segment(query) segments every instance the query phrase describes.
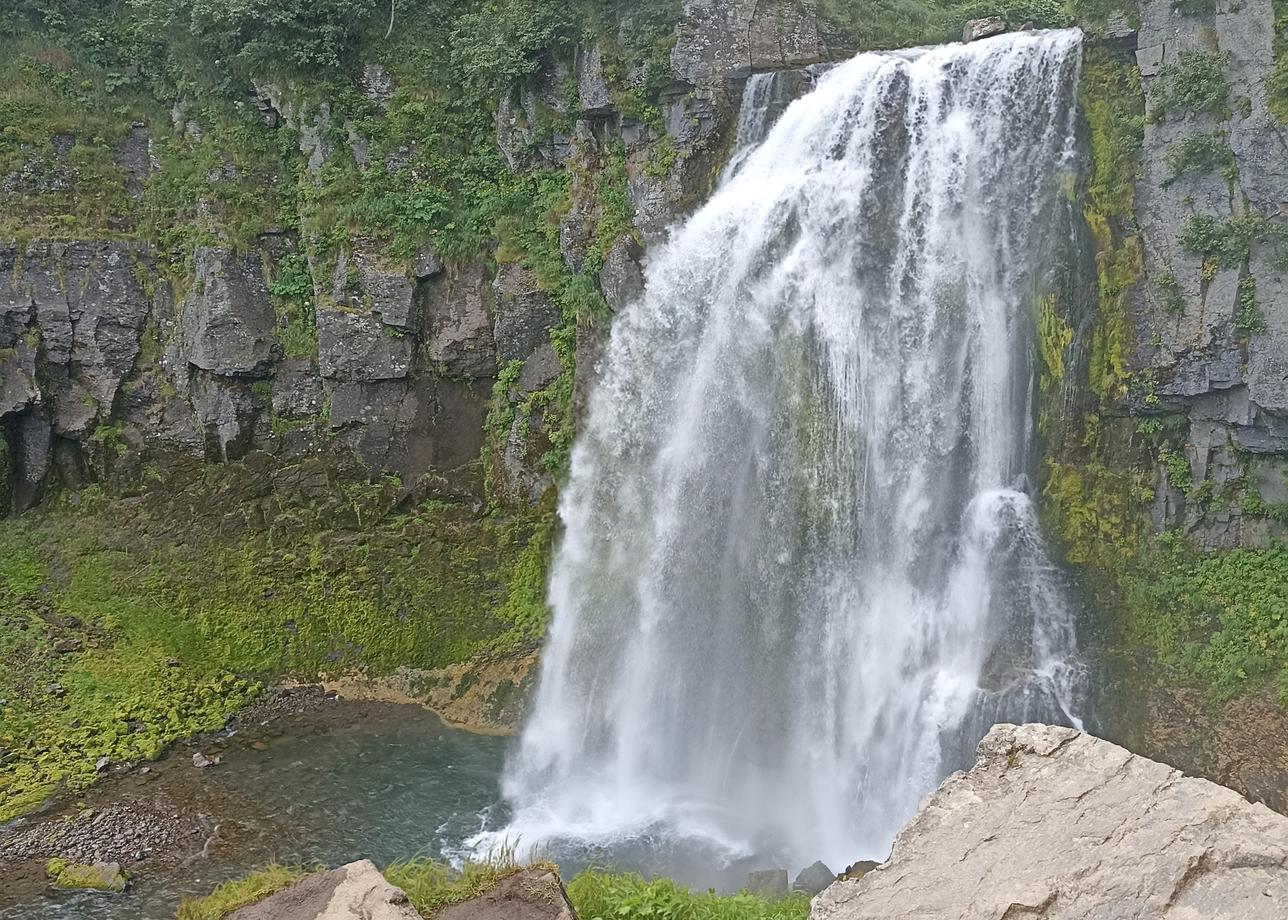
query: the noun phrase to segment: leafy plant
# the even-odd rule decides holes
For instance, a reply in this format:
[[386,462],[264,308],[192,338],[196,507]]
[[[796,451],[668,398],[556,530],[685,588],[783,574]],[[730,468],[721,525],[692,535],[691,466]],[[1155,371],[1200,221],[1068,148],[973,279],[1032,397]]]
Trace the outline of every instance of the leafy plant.
[[1258,334],[1266,331],[1265,320],[1256,298],[1256,281],[1250,274],[1239,280],[1237,301],[1234,322],[1236,328],[1246,334]]
[[1163,67],[1157,83],[1162,87],[1155,100],[1157,117],[1166,117],[1167,112],[1176,111],[1203,114],[1223,119],[1230,117],[1229,98],[1229,87],[1223,72],[1225,57],[1218,52],[1182,52],[1177,63]]
[[1237,177],[1237,168],[1233,152],[1229,147],[1228,136],[1224,131],[1188,137],[1171,145],[1164,154],[1164,162],[1170,173],[1163,183],[1166,187],[1183,175],[1194,172],[1217,172],[1231,182]]

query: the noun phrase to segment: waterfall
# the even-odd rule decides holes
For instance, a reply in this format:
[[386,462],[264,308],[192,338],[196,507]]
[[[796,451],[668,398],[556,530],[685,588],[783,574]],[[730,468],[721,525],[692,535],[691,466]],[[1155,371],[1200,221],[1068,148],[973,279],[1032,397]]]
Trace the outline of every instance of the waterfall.
[[1060,173],[1074,169],[1074,94],[1080,58],[1079,31],[1015,33],[968,44],[862,55],[817,75],[812,90],[776,113],[769,77],[748,82],[741,151],[714,196],[653,255],[644,296],[617,318],[559,510],[567,530],[554,560],[550,591],[554,613],[533,708],[502,783],[512,813],[505,835],[557,855],[575,848],[652,847],[797,868],[819,857],[838,869],[857,858],[884,858],[894,833],[993,721],[1038,719],[1076,725],[1080,681],[1070,608],[1040,538],[1028,484],[1032,473],[1033,312],[1046,280],[1039,253],[1055,232]]

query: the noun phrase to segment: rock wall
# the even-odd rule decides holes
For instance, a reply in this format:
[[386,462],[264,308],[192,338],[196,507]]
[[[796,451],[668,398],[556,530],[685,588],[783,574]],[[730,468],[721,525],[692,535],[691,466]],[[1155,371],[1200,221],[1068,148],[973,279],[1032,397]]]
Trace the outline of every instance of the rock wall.
[[1029,917],[1050,920],[1189,918],[1244,920],[1281,917],[1288,900],[1288,819],[1208,781],[1189,777],[1109,743],[1069,729],[1040,725],[997,725],[979,745],[975,767],[948,778],[897,836],[888,860],[855,880],[838,881],[812,901],[811,920],[911,917],[962,920]]
[[[1216,6],[1211,13],[1184,17],[1166,0],[1147,0],[1141,4],[1137,59],[1148,104],[1135,213],[1143,241],[1144,281],[1131,302],[1129,371],[1146,380],[1128,403],[1143,415],[1184,417],[1184,465],[1164,464],[1151,514],[1156,529],[1181,527],[1196,546],[1207,549],[1260,545],[1285,533],[1285,523],[1265,514],[1266,508],[1288,502],[1288,277],[1284,270],[1288,249],[1272,221],[1288,211],[1288,133],[1270,112],[1266,80],[1273,66],[1275,19],[1270,0]],[[1210,90],[1217,98],[1210,105],[1188,106],[1176,97],[1188,87],[1205,93],[1197,63],[1213,61],[1225,83]],[[1196,252],[1192,230],[1205,220],[1215,223],[1214,239]],[[1205,163],[1183,155],[1200,140],[1214,148]]]
[[[0,419],[4,434],[4,504],[18,510],[33,506],[53,484],[73,489],[129,471],[147,456],[173,451],[219,463],[259,450],[287,459],[336,450],[354,454],[372,474],[393,473],[410,483],[428,475],[476,481],[483,452],[494,496],[511,503],[535,503],[552,483],[559,464],[548,455],[569,439],[556,390],[576,371],[575,402],[583,401],[609,317],[579,319],[574,347],[561,353],[556,331],[568,325],[549,272],[490,246],[475,257],[444,259],[428,244],[408,257],[392,257],[381,241],[351,237],[335,251],[320,248],[296,231],[261,233],[248,240],[221,240],[219,229],[205,233],[178,271],[147,237],[121,243],[104,238],[0,243]],[[685,5],[656,109],[640,105],[644,74],[606,65],[609,52],[592,43],[543,60],[536,73],[496,101],[496,143],[515,174],[567,173],[571,192],[558,229],[558,246],[567,274],[586,279],[613,312],[641,291],[643,248],[704,197],[727,144],[742,79],[751,69],[807,63],[825,56],[810,4],[711,4],[693,0]],[[338,109],[308,85],[256,81],[249,94],[266,128],[293,136],[311,183],[339,159],[352,158],[360,170],[372,169],[369,125],[339,120]],[[208,133],[199,108],[180,98],[171,112],[173,126],[136,124],[115,151],[137,199],[158,167],[156,143],[201,144]],[[69,157],[62,171],[36,169],[41,157],[33,152],[30,168],[9,178],[30,203],[82,183]],[[353,87],[384,117],[398,88],[386,67],[369,62],[356,73]],[[604,188],[609,171],[624,187],[628,212],[605,231]],[[245,177],[228,157],[209,177],[229,186]],[[77,136],[61,134],[57,149],[76,147]]]

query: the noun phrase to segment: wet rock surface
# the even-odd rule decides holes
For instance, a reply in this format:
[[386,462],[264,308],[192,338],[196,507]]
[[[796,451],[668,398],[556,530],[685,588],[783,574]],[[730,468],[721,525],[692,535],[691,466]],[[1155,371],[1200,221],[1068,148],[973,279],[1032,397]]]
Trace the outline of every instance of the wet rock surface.
[[1075,730],[1043,725],[997,725],[980,744],[974,768],[948,778],[897,836],[889,860],[855,881],[839,881],[814,899],[811,920],[911,917],[962,920],[1022,916],[1055,920],[1181,918],[1258,920],[1282,917],[1288,898],[1288,819],[1205,780],[1187,777],[1170,768]]

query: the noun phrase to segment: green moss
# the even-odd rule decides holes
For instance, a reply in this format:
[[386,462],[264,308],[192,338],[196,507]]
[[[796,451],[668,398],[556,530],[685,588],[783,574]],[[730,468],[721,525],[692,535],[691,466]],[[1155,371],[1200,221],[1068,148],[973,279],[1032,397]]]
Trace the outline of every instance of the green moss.
[[306,874],[302,869],[271,864],[242,878],[222,884],[202,898],[184,898],[179,905],[176,920],[219,920],[240,907],[255,903],[302,878]]
[[1127,317],[1130,291],[1143,275],[1143,252],[1133,222],[1134,185],[1139,171],[1140,146],[1143,140],[1142,99],[1138,71],[1119,62],[1105,48],[1091,47],[1086,50],[1078,96],[1089,126],[1092,166],[1083,215],[1092,234],[1096,255],[1098,298],[1097,322],[1092,334],[1090,362],[1090,387],[1102,399],[1116,399],[1125,394],[1128,374],[1126,354],[1130,344]]
[[1256,284],[1254,276],[1248,275],[1240,279],[1238,287],[1238,296],[1234,321],[1235,327],[1241,332],[1248,335],[1260,334],[1266,332],[1266,323],[1256,296]]
[[128,884],[128,875],[123,872],[110,876],[90,865],[75,863],[56,858],[49,860],[46,866],[46,872],[56,887],[64,889],[81,889],[122,892]]
[[1064,352],[1073,342],[1073,330],[1057,309],[1057,301],[1054,295],[1049,295],[1039,302],[1037,320],[1038,351],[1045,369],[1042,379],[1042,387],[1057,385],[1064,380]]
[[1269,111],[1278,123],[1288,122],[1288,0],[1272,0],[1273,18],[1273,67],[1266,79]]

